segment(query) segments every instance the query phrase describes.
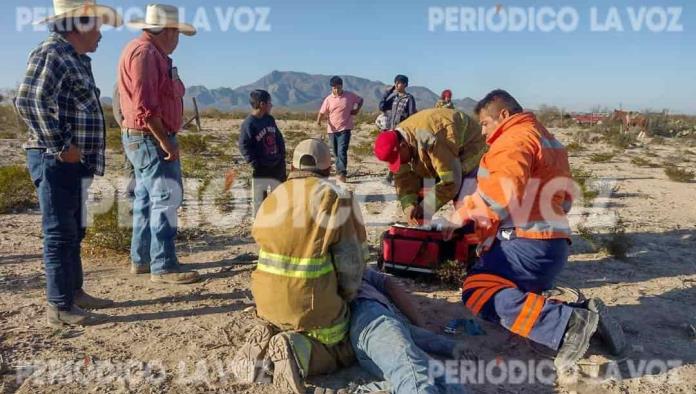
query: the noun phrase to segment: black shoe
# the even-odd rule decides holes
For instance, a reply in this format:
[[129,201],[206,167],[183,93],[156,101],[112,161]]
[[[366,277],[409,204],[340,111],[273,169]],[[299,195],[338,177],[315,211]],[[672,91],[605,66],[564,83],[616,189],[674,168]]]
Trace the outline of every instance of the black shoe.
[[575,308],[571,314],[561,346],[554,361],[555,366],[560,373],[572,367],[584,356],[588,349],[590,344],[590,339],[597,330],[599,319],[599,314],[586,309]]
[[601,299],[595,298],[588,300],[587,309],[598,314],[599,318],[598,329],[598,333],[612,355],[617,356],[623,352],[626,346],[626,339],[622,328],[619,322],[610,314],[608,309]]

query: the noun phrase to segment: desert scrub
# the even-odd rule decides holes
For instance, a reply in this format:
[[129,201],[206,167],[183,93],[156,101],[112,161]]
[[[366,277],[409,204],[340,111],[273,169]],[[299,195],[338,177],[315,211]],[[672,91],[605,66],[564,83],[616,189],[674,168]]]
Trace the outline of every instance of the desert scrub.
[[619,217],[614,225],[610,227],[606,233],[595,233],[587,227],[580,225],[577,228],[577,234],[586,241],[594,253],[602,251],[616,259],[621,260],[626,260],[629,251],[633,244],[632,240],[626,233],[626,226],[622,219]]
[[688,183],[694,180],[695,174],[693,171],[691,171],[677,167],[676,165],[668,165],[664,170],[665,174],[667,175],[670,180],[677,182]]
[[450,286],[454,287],[458,287],[462,286],[463,281],[467,274],[466,268],[465,264],[462,264],[456,261],[450,260],[441,263],[437,268],[435,275],[443,283]]
[[615,157],[615,153],[611,152],[600,152],[602,153],[596,153],[592,154],[589,158],[591,162],[598,163],[605,163],[610,161]]
[[352,153],[359,157],[368,157],[372,155],[373,153],[373,147],[372,143],[368,142],[353,146],[351,149]]
[[643,167],[652,168],[658,167],[658,165],[648,160],[641,157],[634,157],[631,159],[631,163],[639,167]]
[[600,194],[596,189],[592,187],[594,174],[592,172],[581,167],[578,168],[573,168],[571,171],[571,175],[573,179],[578,185],[582,194],[583,199],[583,203],[585,207],[591,207],[595,198]]
[[187,134],[178,135],[177,140],[180,150],[185,153],[190,154],[199,154],[204,153],[208,151],[208,147],[209,137],[197,134],[185,133]]
[[585,150],[585,147],[581,144],[575,141],[572,141],[574,142],[569,143],[566,147],[567,152],[572,155],[572,154],[576,154]]
[[108,129],[106,133],[106,148],[115,152],[123,153],[123,145],[121,135],[121,129]]
[[128,213],[126,209],[124,212],[119,212],[120,203],[117,195],[115,195],[113,204],[108,211],[94,216],[91,224],[87,229],[85,240],[89,245],[103,248],[119,252],[127,252],[130,248],[132,232],[131,227],[122,225],[128,222],[126,217],[123,218],[119,215],[124,215]]
[[25,167],[17,165],[0,167],[0,214],[15,213],[24,211],[28,209],[35,208],[38,204],[35,188],[32,182],[28,171]]

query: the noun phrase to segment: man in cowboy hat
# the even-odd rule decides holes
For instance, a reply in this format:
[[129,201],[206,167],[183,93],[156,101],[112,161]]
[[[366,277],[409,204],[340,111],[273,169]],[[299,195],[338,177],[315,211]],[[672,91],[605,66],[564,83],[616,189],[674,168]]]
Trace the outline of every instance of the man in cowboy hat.
[[179,34],[193,35],[197,32],[193,26],[179,22],[178,7],[157,4],[148,6],[145,20],[130,22],[128,26],[144,30],[142,34],[127,45],[121,56],[118,72],[118,86],[121,110],[123,117],[122,140],[127,157],[133,165],[136,179],[135,198],[133,205],[133,230],[131,250],[132,267],[131,272],[135,274],[149,274],[152,282],[179,284],[193,283],[199,280],[198,272],[183,270],[178,261],[175,248],[175,238],[177,230],[177,211],[182,201],[183,193],[181,169],[176,134],[182,128],[184,86],[169,56],[175,51],[179,41]]
[[39,197],[44,238],[44,254],[48,307],[47,314],[48,324],[54,327],[95,324],[102,316],[84,311],[108,306],[113,302],[89,296],[83,289],[83,274],[79,247],[85,234],[85,204],[87,189],[95,175],[103,176],[105,168],[104,117],[99,98],[100,93],[95,84],[90,59],[86,54],[96,51],[101,37],[100,28],[103,23],[117,27],[123,23],[115,9],[84,0],[54,0],[55,15],[38,22],[48,24],[52,33],[30,55],[25,76],[18,89],[16,101],[17,111],[29,127],[29,139],[25,145],[28,167]]

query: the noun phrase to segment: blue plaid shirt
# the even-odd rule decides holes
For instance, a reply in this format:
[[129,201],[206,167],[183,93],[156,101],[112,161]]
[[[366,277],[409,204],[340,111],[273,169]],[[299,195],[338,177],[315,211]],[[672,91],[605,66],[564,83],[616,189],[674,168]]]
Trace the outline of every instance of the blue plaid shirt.
[[29,127],[29,139],[24,146],[25,149],[43,149],[56,154],[73,144],[79,147],[82,153],[81,161],[97,175],[103,175],[105,168],[105,128],[104,116],[99,98],[100,93],[95,83],[91,65],[91,59],[85,55],[79,55],[68,41],[58,34],[51,34],[43,43],[30,54],[26,75],[17,92],[16,105],[19,114]]

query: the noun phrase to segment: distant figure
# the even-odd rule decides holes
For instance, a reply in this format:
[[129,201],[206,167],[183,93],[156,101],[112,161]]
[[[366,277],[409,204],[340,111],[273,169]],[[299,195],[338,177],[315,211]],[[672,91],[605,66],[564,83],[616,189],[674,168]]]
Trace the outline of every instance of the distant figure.
[[286,151],[284,139],[276,124],[275,118],[271,115],[272,103],[270,94],[264,90],[255,90],[251,92],[249,101],[253,112],[242,122],[239,143],[240,152],[253,169],[252,178],[253,210],[255,215],[264,200],[278,185],[286,180],[286,170],[285,157]]
[[343,81],[339,76],[335,76],[330,79],[330,83],[332,91],[324,100],[317,117],[317,124],[321,127],[323,118],[328,117],[327,132],[329,134],[334,155],[336,159],[336,171],[339,182],[346,182],[348,158],[348,152],[351,135],[351,131],[354,126],[354,116],[358,114],[363,105],[364,101],[361,97],[353,93],[343,89]]
[[401,75],[397,75],[394,80],[394,85],[387,90],[379,104],[379,109],[387,114],[387,129],[395,129],[398,124],[417,112],[416,103],[415,99],[410,93],[406,92],[409,82],[408,77]]
[[615,110],[611,116],[611,120],[621,122],[624,132],[628,133],[631,129],[635,128],[639,130],[637,137],[639,140],[643,140],[648,135],[649,119],[646,115],[636,112],[628,112],[620,110]]
[[439,100],[437,102],[435,107],[438,108],[442,108],[455,109],[455,107],[451,100],[452,100],[452,91],[448,89],[449,90],[444,90],[441,95]]

